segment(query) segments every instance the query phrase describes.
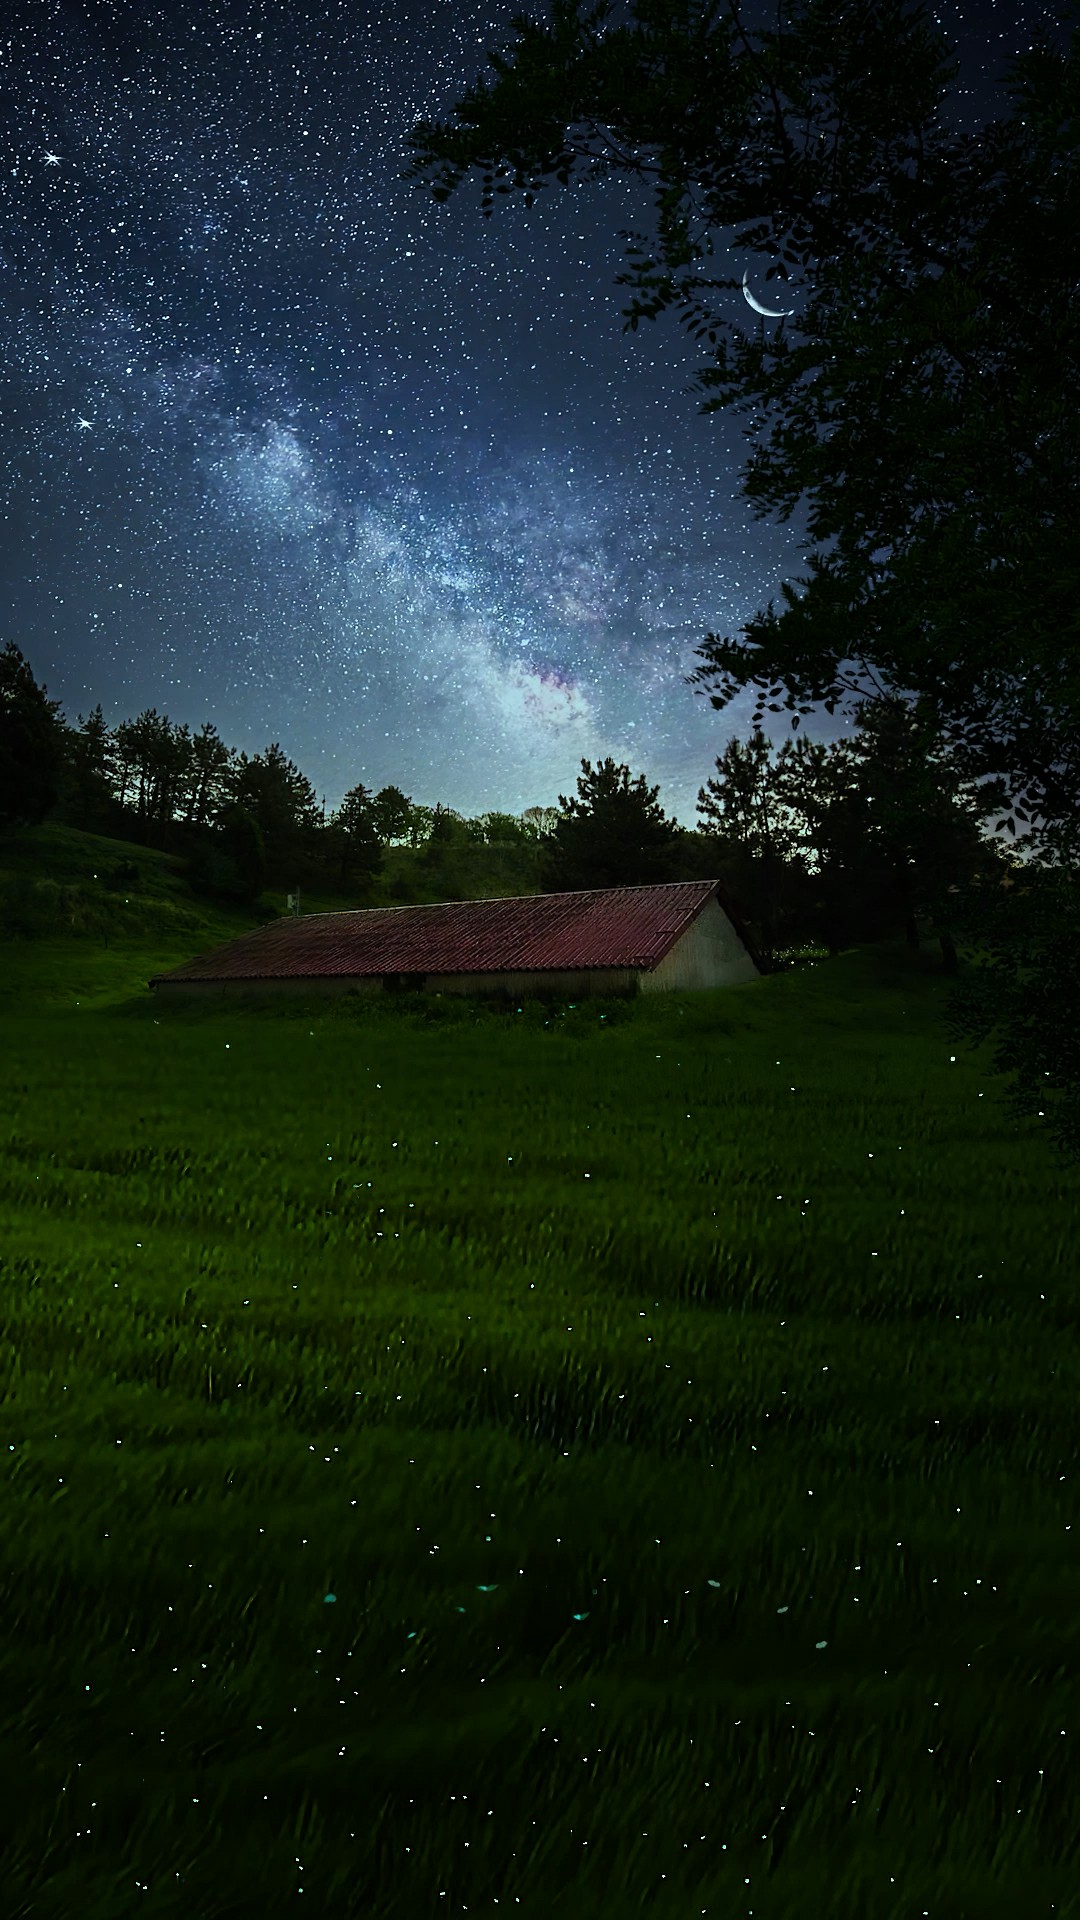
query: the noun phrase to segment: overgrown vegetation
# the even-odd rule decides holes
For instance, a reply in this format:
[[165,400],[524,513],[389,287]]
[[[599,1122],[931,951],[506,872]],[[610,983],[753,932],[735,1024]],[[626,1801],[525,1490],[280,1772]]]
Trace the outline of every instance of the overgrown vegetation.
[[[0,1356],[7,1484],[0,1541],[0,1729],[15,1777],[2,1879],[13,1918],[234,1915],[292,1910],[387,1916],[520,1910],[620,1920],[629,1912],[844,1919],[1074,1913],[1079,1799],[1069,1752],[1077,1587],[1067,1552],[1077,1377],[1071,1209],[1035,1122],[1009,1120],[981,1058],[949,1047],[941,1017],[952,990],[934,955],[889,942],[730,990],[580,1008],[495,1011],[469,1002],[156,1005],[143,984],[152,971],[207,944],[207,909],[186,898],[168,858],[38,828],[38,874],[109,906],[109,933],[10,938],[0,948]],[[127,857],[140,875],[92,897],[90,880]],[[0,856],[11,882],[28,836]]]

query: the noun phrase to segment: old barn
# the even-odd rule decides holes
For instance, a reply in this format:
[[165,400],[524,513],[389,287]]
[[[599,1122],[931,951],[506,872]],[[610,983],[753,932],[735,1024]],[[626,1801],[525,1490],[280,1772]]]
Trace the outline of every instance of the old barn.
[[714,988],[754,980],[763,970],[762,962],[717,881],[703,881],[336,912],[279,919],[147,982],[161,996],[252,991],[324,993],[417,990],[433,993],[581,996]]

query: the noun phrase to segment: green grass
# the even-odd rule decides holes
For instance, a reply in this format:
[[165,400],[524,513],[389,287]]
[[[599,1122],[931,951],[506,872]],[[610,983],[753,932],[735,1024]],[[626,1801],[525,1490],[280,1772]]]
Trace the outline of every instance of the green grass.
[[159,1006],[140,986],[149,974],[212,942],[156,855],[153,869],[126,933],[0,945],[9,996],[0,1018],[0,1439],[7,1464],[0,1532],[0,1733],[10,1837],[0,1860],[4,1916],[41,1920],[308,1913],[408,1920],[445,1913],[782,1920],[967,1920],[1080,1913],[1075,1741],[1080,1573],[1072,1530],[1077,1395],[1075,1189],[1030,1124],[1011,1123],[980,1055],[955,1052],[940,1023],[949,988],[925,955],[888,945],[725,992],[491,1018],[469,1005]]

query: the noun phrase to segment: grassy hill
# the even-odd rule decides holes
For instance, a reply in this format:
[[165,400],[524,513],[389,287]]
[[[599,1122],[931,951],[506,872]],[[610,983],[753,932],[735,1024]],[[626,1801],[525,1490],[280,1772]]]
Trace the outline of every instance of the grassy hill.
[[[0,1536],[0,1750],[11,1778],[0,1874],[12,1920],[271,1915],[297,1909],[382,1920],[454,1913],[778,1920],[983,1920],[1076,1914],[1080,1777],[1071,1759],[1080,1615],[1069,1537],[1077,1396],[1075,1194],[1030,1125],[1008,1121],[980,1057],[948,1045],[936,956],[890,943],[734,989],[578,1009],[546,1028],[537,1008],[500,1020],[332,1001],[246,1011],[232,1003],[166,1011],[144,989],[148,974],[250,924],[191,902],[167,857],[49,828],[0,853],[5,912],[52,916],[50,931],[0,944],[0,1385],[6,1461]],[[102,876],[129,858],[140,867],[136,892],[107,889]]]
[[253,918],[220,910],[193,898],[182,877],[182,861],[173,856],[52,823],[0,840],[0,1012],[41,1007],[111,1006],[146,986],[145,955],[159,952],[170,967],[210,942],[228,939],[254,925]]

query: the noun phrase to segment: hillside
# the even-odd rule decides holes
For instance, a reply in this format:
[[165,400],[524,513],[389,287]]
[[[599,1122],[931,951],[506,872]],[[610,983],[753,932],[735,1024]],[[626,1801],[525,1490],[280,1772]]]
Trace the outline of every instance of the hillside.
[[211,941],[227,940],[257,924],[254,917],[196,900],[184,882],[181,858],[52,823],[0,838],[0,940],[4,943],[0,974],[0,1011],[37,1007],[116,1004],[145,986],[145,954],[160,955],[164,965],[175,965]]

